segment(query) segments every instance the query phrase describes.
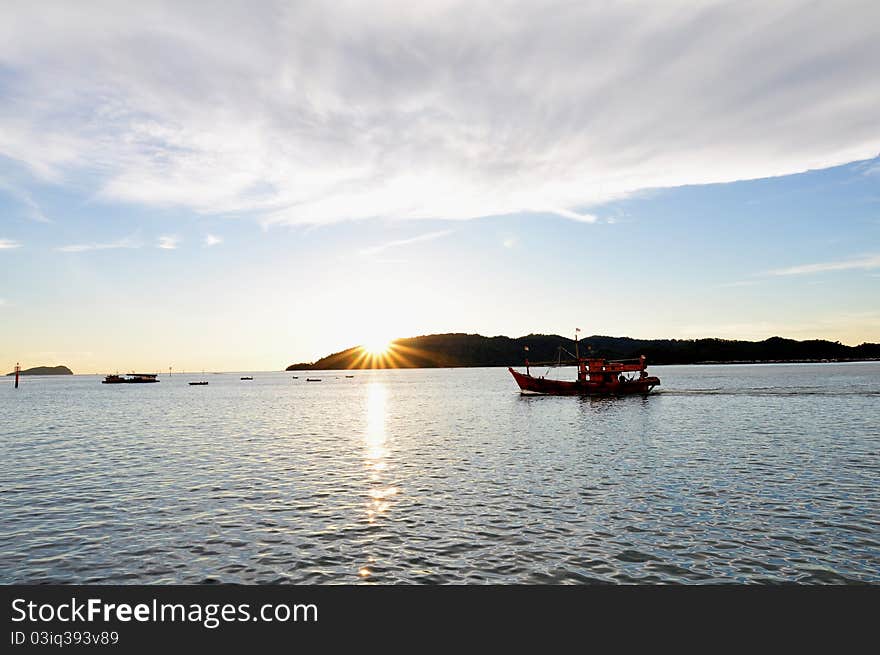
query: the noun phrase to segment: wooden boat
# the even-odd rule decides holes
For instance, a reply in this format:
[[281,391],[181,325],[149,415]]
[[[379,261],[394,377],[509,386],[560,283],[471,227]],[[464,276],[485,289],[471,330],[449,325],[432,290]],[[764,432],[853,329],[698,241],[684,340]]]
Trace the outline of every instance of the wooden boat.
[[253,380],[253,377],[251,376],[244,376],[239,378],[241,379],[239,380]]
[[318,382],[323,381],[320,379],[312,378],[308,378],[307,377],[306,382]]
[[551,366],[566,366],[576,363],[578,370],[577,379],[573,381],[557,380],[531,376],[529,360],[526,358],[526,374],[519,372],[512,368],[508,369],[524,394],[567,395],[613,395],[646,394],[661,383],[658,377],[647,375],[645,355],[635,360],[608,360],[603,358],[578,356],[577,335],[575,339],[576,351],[574,362],[562,362],[561,353],[564,349],[560,348],[560,358]]
[[356,377],[353,375],[347,375],[344,377],[350,379]]
[[206,381],[192,381],[188,383],[191,386],[207,386],[209,383]]
[[129,373],[124,376],[124,377],[117,374],[107,375],[101,384],[122,384],[145,383],[158,383],[157,374]]

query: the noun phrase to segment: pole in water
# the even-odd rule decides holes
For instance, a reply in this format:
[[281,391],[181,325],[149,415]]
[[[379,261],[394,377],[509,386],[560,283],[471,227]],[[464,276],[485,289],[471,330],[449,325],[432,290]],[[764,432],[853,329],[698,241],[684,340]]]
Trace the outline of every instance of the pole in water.
[[14,371],[15,375],[14,388],[19,388],[19,377],[21,368],[19,363],[16,363]]

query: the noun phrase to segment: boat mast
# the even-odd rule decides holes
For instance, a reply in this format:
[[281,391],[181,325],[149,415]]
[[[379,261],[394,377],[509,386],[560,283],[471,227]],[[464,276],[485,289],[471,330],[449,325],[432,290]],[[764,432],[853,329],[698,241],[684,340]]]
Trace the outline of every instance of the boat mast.
[[580,328],[576,328],[575,333],[575,337],[576,355],[578,370],[578,378],[579,382],[584,382],[587,376],[586,369],[584,362],[579,356],[578,335]]

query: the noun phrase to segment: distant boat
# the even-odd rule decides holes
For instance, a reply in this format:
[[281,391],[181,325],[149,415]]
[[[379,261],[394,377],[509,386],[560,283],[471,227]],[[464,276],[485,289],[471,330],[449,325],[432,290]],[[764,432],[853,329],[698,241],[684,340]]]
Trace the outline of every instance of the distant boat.
[[313,378],[307,378],[306,381],[309,382],[318,382],[322,381],[321,379]]
[[344,377],[349,378],[353,378],[356,376],[352,375],[347,375]]
[[241,380],[253,380],[253,377],[251,376],[244,376],[239,379]]
[[292,376],[292,379],[298,379],[298,376]]
[[205,386],[209,384],[207,381],[194,381],[187,383],[191,386]]
[[104,384],[121,384],[144,383],[158,383],[157,374],[129,373],[124,376],[124,377],[117,374],[111,375],[107,375],[102,382]]

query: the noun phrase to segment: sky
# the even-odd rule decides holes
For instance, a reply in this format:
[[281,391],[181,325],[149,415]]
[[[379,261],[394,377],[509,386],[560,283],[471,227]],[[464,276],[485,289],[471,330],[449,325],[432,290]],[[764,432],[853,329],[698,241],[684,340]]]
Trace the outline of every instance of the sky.
[[365,342],[442,332],[588,334],[660,338],[825,338],[851,344],[880,340],[880,6],[875,2],[584,2],[239,2],[216,3],[0,2],[0,363],[0,367],[66,364],[79,373],[143,370],[275,370]]

